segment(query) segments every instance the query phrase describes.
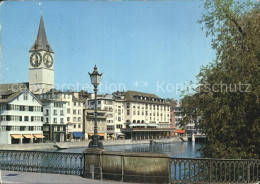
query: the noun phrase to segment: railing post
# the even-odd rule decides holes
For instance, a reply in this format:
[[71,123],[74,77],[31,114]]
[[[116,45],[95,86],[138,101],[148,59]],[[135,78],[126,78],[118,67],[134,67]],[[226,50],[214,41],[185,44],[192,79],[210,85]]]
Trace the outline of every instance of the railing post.
[[121,163],[122,171],[122,175],[121,182],[125,181],[124,180],[124,159],[122,154],[121,159]]
[[213,160],[209,159],[209,184],[211,183],[212,177],[212,161]]
[[251,182],[250,181],[250,168],[249,161],[247,161],[247,183]]
[[103,163],[102,162],[103,156],[104,155],[100,154],[100,179],[103,180]]

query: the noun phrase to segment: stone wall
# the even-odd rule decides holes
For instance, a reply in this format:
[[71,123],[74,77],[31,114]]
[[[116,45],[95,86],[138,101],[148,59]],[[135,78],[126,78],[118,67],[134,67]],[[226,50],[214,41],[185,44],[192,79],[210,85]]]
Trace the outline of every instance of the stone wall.
[[85,157],[85,164],[84,177],[94,179],[114,180],[117,181],[137,183],[169,183],[170,179],[170,169],[169,164],[170,162],[168,154],[146,153],[134,153],[118,152],[106,151],[98,149],[87,149],[84,151]]
[[32,144],[0,144],[0,150],[43,150],[54,149],[53,145],[55,144],[52,143],[36,143]]

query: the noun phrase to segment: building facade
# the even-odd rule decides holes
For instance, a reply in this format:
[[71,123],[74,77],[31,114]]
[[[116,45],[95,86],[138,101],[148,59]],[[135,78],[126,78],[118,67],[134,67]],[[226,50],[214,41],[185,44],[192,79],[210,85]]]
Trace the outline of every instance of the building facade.
[[152,94],[133,91],[128,91],[126,92],[121,92],[115,93],[116,97],[124,101],[124,115],[125,115],[123,128],[121,128],[121,132],[125,134],[125,139],[134,139],[132,140],[147,139],[164,138],[172,136],[174,130],[171,123],[170,118],[170,103],[167,103],[165,99],[160,98],[156,95]]
[[[107,138],[105,139],[109,139],[116,138],[115,129],[116,128],[115,123],[115,102],[113,96],[114,95],[98,95],[97,98],[97,109],[100,111],[105,111],[106,113],[106,126],[107,133],[106,131]],[[94,94],[90,94],[92,95],[89,95],[89,98],[86,104],[87,104],[86,109],[89,110],[94,110],[95,106]],[[89,136],[85,136],[86,138]]]
[[65,118],[63,119],[65,126],[66,124],[66,140],[78,139],[82,139],[84,137],[83,132],[83,111],[85,106],[84,106],[86,99],[86,97],[80,94],[82,93],[78,92],[64,92],[52,90],[49,92],[45,93],[38,95],[37,95],[40,100],[47,101],[49,100],[54,101],[58,101],[64,104],[63,107],[64,116],[59,118]]
[[[94,135],[94,130],[95,116],[94,109],[85,109],[84,112],[84,129],[85,135],[84,135],[86,140],[92,139],[93,133]],[[97,113],[97,127],[99,138],[102,140],[106,140],[107,138],[107,112],[103,110],[98,110]]]
[[53,100],[42,100],[43,105],[44,104],[43,108],[44,116],[43,133],[46,139],[47,140],[51,142],[62,142],[66,141],[66,112],[66,102]]
[[0,109],[0,144],[7,144],[36,143],[43,142],[43,108],[42,104],[28,89],[21,91],[4,91],[3,92],[1,88]]
[[[111,95],[99,95],[97,98],[97,106],[98,110],[106,111],[107,115],[106,123],[107,125],[107,139],[119,138],[136,139],[137,134],[139,135],[141,129],[141,133],[147,137],[150,131],[154,133],[154,137],[160,134],[160,136],[171,136],[173,129],[170,119],[170,104],[164,100],[153,94],[144,93],[132,91],[128,91],[126,92],[118,92]],[[94,99],[90,97],[88,101],[88,109],[94,109]]]

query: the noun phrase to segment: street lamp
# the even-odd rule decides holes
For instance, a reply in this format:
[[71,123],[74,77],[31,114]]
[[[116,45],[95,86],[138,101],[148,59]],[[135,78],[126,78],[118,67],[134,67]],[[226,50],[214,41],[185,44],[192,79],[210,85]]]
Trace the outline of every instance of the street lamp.
[[103,144],[99,139],[97,127],[97,93],[98,89],[97,88],[100,83],[100,78],[101,80],[102,73],[100,74],[98,73],[96,65],[95,65],[93,73],[89,73],[92,85],[94,86],[95,98],[95,108],[94,112],[95,116],[94,131],[94,136],[93,134],[92,139],[89,143],[89,148],[97,148],[104,149]]

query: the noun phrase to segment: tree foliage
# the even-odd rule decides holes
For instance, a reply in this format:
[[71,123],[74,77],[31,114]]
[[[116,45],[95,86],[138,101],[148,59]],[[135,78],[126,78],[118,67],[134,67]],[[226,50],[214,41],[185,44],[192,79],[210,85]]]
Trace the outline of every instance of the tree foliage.
[[190,114],[195,117],[200,116],[203,118],[199,125],[203,132],[207,135],[208,143],[201,149],[203,157],[228,158],[260,158],[260,6],[258,2],[225,0],[206,0],[204,4],[204,11],[200,22],[205,30],[207,36],[213,37],[212,42],[212,46],[216,53],[216,59],[209,65],[201,68],[200,72],[197,76],[199,84],[192,95],[187,95],[181,100],[186,114]]

